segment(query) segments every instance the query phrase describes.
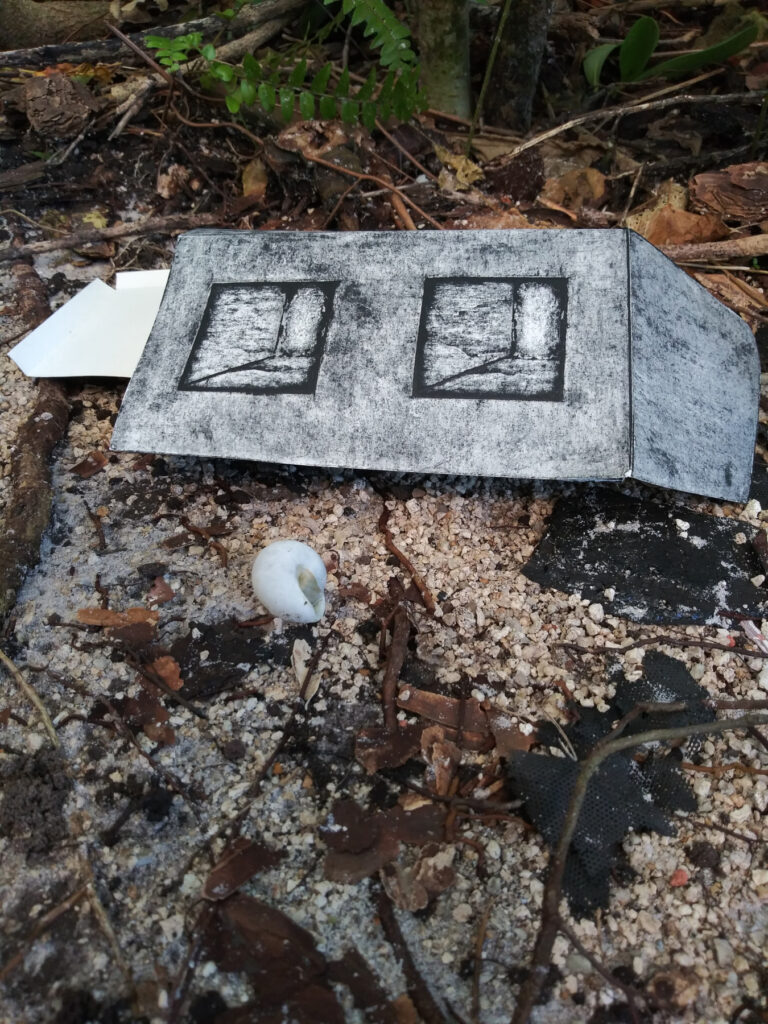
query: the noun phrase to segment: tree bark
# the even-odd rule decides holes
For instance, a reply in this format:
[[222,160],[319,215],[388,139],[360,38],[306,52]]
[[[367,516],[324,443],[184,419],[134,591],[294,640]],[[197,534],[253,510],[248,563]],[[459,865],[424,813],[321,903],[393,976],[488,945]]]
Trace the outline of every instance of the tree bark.
[[484,111],[484,120],[495,125],[526,131],[530,127],[534,97],[538,83],[540,67],[546,43],[548,28],[555,0],[512,0],[512,5],[501,37]]
[[469,28],[467,0],[418,0],[418,34],[421,65],[421,82],[430,107],[464,118],[469,118],[471,114],[470,80],[469,75]]
[[[50,380],[40,380],[36,404],[14,440],[11,457],[8,500],[0,525],[0,625],[14,606],[16,595],[28,568],[36,564],[39,558],[41,539],[48,525],[53,499],[49,459],[54,447],[63,436],[69,419],[69,404],[60,385]],[[18,262],[12,269],[17,285],[17,299],[20,313],[30,330],[51,313],[44,286],[31,266]]]

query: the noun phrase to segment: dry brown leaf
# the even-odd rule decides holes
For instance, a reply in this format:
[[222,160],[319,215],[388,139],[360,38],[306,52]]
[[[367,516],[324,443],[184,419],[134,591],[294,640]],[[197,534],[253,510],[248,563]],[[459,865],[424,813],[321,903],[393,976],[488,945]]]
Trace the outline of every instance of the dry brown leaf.
[[102,469],[107,464],[108,458],[100,451],[96,450],[91,452],[79,463],[72,467],[72,472],[85,479],[94,475]]
[[455,855],[455,847],[430,844],[421,853],[413,866],[407,866],[396,862],[388,865],[381,872],[382,884],[397,908],[413,912],[424,909],[428,906],[430,899],[449,888],[455,881],[456,875],[452,865]]
[[466,216],[451,222],[446,222],[449,227],[467,230],[476,229],[509,229],[530,228],[533,224],[521,213],[515,209],[510,210],[488,211],[473,211]]
[[248,195],[259,201],[263,199],[266,193],[268,182],[268,174],[266,166],[261,158],[255,157],[246,164],[242,172],[242,185],[243,195]]
[[458,741],[463,749],[480,750],[489,749],[493,744],[486,712],[477,700],[473,698],[462,700],[448,697],[428,691],[406,686],[399,691],[397,702],[399,707],[404,708],[410,714],[417,714],[441,725],[447,729],[449,738]]
[[172,198],[184,189],[191,176],[191,170],[183,165],[176,163],[169,165],[166,171],[158,174],[156,185],[157,191],[160,196],[166,199]]
[[122,611],[99,608],[82,608],[77,611],[77,620],[83,624],[102,627],[112,627],[116,628],[128,626],[143,622],[156,623],[158,619],[158,612],[141,606],[126,609]]
[[170,602],[175,596],[174,592],[162,576],[157,576],[154,580],[152,586],[147,595],[147,599],[150,605],[158,605]]
[[522,732],[518,726],[510,720],[507,714],[498,710],[490,709],[488,713],[490,728],[496,744],[496,750],[500,756],[507,757],[512,751],[528,751],[536,739],[536,733],[534,729],[528,734]]
[[668,205],[675,209],[683,210],[687,209],[688,197],[687,189],[672,179],[668,179],[659,185],[654,196],[650,199],[632,210],[625,220],[625,226],[644,236],[648,224],[658,210]]
[[662,246],[718,241],[729,236],[729,231],[720,217],[714,214],[697,214],[665,206],[655,212],[643,230],[639,232],[653,245]]
[[457,154],[438,144],[434,144],[434,151],[441,163],[452,171],[456,187],[460,189],[471,185],[485,176],[480,167],[463,154]]
[[730,220],[736,220],[743,223],[756,223],[768,218],[768,161],[732,165],[722,171],[699,174],[692,179],[690,186],[691,200],[700,208],[706,208]]
[[217,901],[225,899],[256,874],[276,866],[284,858],[284,852],[272,849],[261,842],[250,840],[244,837],[237,837],[224,851],[205,882],[202,893],[203,898],[213,901]]
[[164,655],[156,659],[149,664],[148,668],[161,678],[170,689],[176,691],[181,689],[184,681],[181,677],[180,667],[174,658],[168,655]]
[[605,201],[607,189],[605,176],[595,168],[588,167],[571,170],[556,178],[547,179],[539,197],[560,207],[577,212],[584,206],[596,207]]
[[397,733],[391,734],[382,726],[375,726],[362,730],[357,736],[355,746],[355,758],[365,769],[368,774],[373,774],[380,769],[399,767],[420,752],[420,739],[423,726],[419,724],[413,725],[399,724]]
[[462,756],[461,750],[457,745],[447,738],[445,730],[439,724],[425,728],[421,737],[422,755],[427,765],[427,778],[432,784],[438,796],[447,796]]

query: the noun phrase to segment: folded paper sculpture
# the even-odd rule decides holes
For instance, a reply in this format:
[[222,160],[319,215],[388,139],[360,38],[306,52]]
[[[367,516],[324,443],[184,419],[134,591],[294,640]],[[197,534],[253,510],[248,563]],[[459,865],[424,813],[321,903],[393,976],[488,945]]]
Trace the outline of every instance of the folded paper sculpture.
[[307,465],[548,479],[603,480],[632,476],[650,483],[722,498],[745,499],[749,488],[758,408],[759,363],[749,327],[643,239],[629,231],[466,231],[339,234],[202,230],[181,237],[153,331],[129,385],[113,437],[114,449],[240,458]]

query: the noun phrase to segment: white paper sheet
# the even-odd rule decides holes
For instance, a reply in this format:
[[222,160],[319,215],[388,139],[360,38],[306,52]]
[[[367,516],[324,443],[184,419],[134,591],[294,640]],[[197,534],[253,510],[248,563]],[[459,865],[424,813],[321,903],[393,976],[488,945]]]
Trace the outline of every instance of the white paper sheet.
[[36,377],[94,376],[130,378],[136,367],[154,322],[163,294],[168,275],[168,270],[121,272],[116,275],[116,290],[99,280],[93,281],[55,312],[8,353],[26,375]]

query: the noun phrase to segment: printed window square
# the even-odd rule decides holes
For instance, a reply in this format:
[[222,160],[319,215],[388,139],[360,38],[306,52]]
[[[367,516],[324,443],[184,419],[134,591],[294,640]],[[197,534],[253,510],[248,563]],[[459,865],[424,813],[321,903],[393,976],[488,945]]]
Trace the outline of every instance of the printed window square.
[[329,325],[332,317],[335,292],[339,282],[313,282],[212,284],[204,313],[179,385],[181,391],[226,391],[259,394],[282,393],[314,394]]
[[479,398],[563,401],[567,295],[567,280],[560,278],[426,278],[424,287],[413,382],[413,396],[419,398]]

